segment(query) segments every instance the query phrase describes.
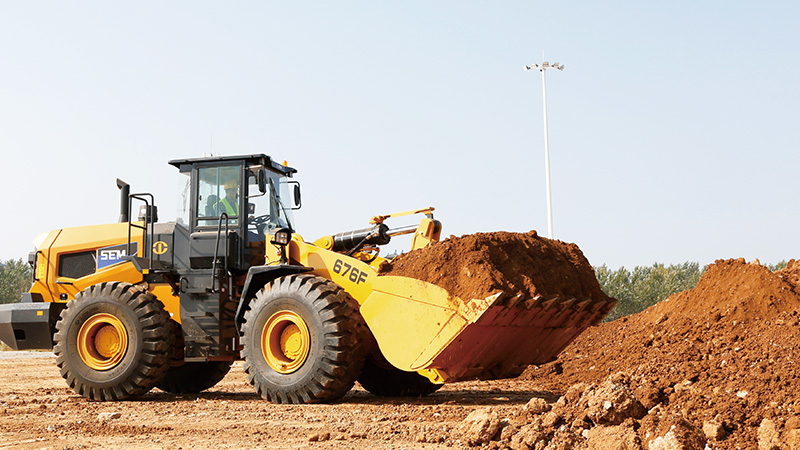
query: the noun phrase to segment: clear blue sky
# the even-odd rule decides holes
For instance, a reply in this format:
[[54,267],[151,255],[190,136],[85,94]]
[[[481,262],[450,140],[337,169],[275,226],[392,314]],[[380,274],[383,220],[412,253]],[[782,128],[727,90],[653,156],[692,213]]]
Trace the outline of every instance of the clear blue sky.
[[743,257],[769,263],[800,256],[799,211],[793,199],[799,188],[800,2],[588,2],[366,1],[332,2],[39,2],[1,1],[0,6],[0,121],[5,219],[0,222],[0,259],[26,257],[37,233],[57,228],[116,221],[118,213],[117,177],[155,195],[162,220],[173,219],[180,176],[167,160],[195,156],[266,153],[297,168],[305,206],[297,216],[299,232],[307,239],[365,226],[370,216],[433,205],[447,236],[494,230],[547,232],[540,72],[523,72],[523,66],[544,59],[566,64],[565,71],[547,73],[555,237],[580,245],[592,264],[615,267]]

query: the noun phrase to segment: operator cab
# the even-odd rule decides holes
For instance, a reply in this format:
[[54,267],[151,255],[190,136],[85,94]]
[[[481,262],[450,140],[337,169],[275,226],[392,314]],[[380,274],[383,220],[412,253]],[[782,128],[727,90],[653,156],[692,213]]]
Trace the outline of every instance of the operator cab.
[[228,242],[228,267],[245,271],[250,266],[263,263],[267,236],[282,228],[294,229],[292,211],[300,207],[299,183],[289,179],[297,170],[275,162],[265,154],[195,158],[169,161],[188,177],[184,198],[184,211],[188,211],[187,223],[192,243],[191,268],[208,268],[212,261],[218,236]]

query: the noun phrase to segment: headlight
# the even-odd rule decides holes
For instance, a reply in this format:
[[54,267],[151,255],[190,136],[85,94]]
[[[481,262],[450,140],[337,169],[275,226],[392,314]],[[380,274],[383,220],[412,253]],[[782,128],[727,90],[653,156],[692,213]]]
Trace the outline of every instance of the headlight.
[[287,228],[282,228],[276,231],[271,242],[274,245],[287,245],[291,240],[291,230]]

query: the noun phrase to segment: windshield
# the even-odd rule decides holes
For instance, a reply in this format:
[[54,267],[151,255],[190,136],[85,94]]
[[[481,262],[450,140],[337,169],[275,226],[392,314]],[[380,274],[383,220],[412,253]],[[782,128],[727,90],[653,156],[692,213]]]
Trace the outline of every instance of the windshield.
[[255,231],[260,236],[273,233],[276,229],[284,227],[294,228],[292,213],[293,201],[287,178],[268,171],[267,192],[263,194],[258,190],[257,178],[252,172],[248,171],[248,189],[249,195],[248,199],[249,217],[248,223],[250,231]]

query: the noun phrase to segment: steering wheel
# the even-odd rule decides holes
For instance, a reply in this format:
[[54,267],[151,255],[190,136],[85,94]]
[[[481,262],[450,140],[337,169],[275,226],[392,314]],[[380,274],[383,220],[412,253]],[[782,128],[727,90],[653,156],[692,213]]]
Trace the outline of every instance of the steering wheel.
[[261,215],[263,216],[258,216],[248,219],[248,229],[252,230],[254,229],[256,234],[261,237],[257,240],[263,240],[263,238],[266,234],[265,232],[266,228],[271,216],[269,215]]
[[248,224],[251,225],[258,227],[265,224],[269,221],[271,216],[269,215],[263,215],[261,216],[257,216],[250,219],[249,218]]

